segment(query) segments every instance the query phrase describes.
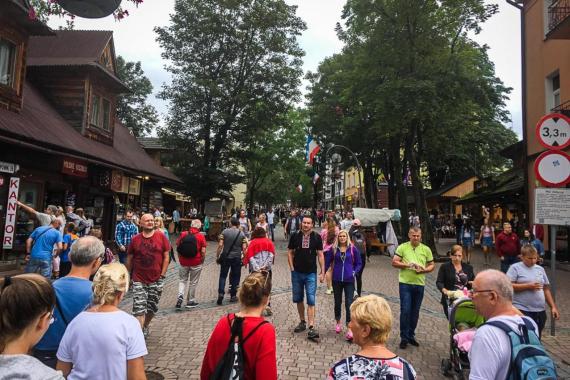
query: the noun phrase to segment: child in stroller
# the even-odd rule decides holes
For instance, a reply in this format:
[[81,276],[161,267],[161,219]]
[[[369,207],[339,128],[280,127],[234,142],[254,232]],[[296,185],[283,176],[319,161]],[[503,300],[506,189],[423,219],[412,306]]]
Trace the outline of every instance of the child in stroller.
[[475,330],[485,322],[484,318],[476,312],[474,304],[470,298],[465,297],[458,299],[452,303],[449,312],[450,348],[449,358],[442,359],[441,368],[443,375],[447,377],[452,377],[458,380],[462,380],[467,378],[465,370],[469,369],[468,351],[474,335]]

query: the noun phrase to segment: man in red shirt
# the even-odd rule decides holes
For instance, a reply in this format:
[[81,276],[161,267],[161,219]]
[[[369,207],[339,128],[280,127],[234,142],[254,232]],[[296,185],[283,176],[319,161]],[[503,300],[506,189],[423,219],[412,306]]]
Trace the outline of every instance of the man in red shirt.
[[182,242],[189,234],[193,235],[196,241],[196,255],[193,257],[184,257],[179,251],[179,261],[180,265],[179,272],[179,288],[178,297],[176,305],[176,309],[180,309],[183,303],[186,284],[189,281],[187,300],[186,308],[193,308],[199,305],[195,300],[195,294],[202,268],[206,255],[206,249],[207,245],[205,237],[200,232],[202,225],[201,221],[198,218],[191,221],[191,227],[189,231],[183,231],[176,241],[176,246],[179,247]]
[[127,258],[127,268],[131,274],[133,295],[133,314],[140,322],[145,338],[149,335],[149,325],[152,319],[158,310],[158,306],[162,291],[169,262],[170,243],[164,234],[159,230],[154,230],[154,218],[152,214],[144,214],[140,220],[140,225],[143,231],[133,237],[128,247]]
[[518,236],[512,231],[512,227],[510,223],[507,222],[503,224],[503,231],[499,233],[495,240],[496,250],[497,254],[500,258],[501,262],[501,272],[506,273],[511,265],[519,261],[520,249],[520,241]]

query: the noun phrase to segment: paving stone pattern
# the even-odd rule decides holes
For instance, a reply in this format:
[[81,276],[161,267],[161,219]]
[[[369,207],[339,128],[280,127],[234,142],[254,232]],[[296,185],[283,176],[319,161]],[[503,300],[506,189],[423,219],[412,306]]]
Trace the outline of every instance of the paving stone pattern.
[[[151,333],[147,341],[149,354],[145,359],[145,365],[154,371],[168,373],[168,378],[198,379],[202,360],[209,336],[218,320],[226,314],[238,311],[239,305],[230,303],[228,294],[222,306],[216,306],[219,267],[214,261],[216,243],[209,242],[206,259],[196,294],[199,306],[191,310],[176,311],[174,307],[178,290],[178,275],[177,264],[171,263],[158,314],[151,324]],[[316,326],[322,338],[319,344],[307,340],[306,333],[295,334],[292,330],[299,321],[295,305],[291,301],[291,282],[287,262],[286,247],[281,228],[276,229],[276,263],[273,272],[272,308],[275,314],[267,319],[275,325],[277,336],[277,366],[280,379],[324,379],[328,370],[334,362],[358,351],[358,346],[346,342],[343,335],[334,334],[333,295],[325,295],[325,286],[320,284],[317,294],[317,319]],[[413,365],[421,379],[441,379],[440,366],[441,360],[449,355],[449,340],[448,325],[441,309],[439,293],[435,286],[437,268],[428,278],[417,334],[420,347],[410,347],[405,350],[399,350],[399,318],[398,271],[390,266],[390,257],[373,255],[364,272],[363,283],[364,293],[372,293],[384,297],[390,304],[394,318],[393,329],[388,345],[390,349],[407,360]],[[569,293],[570,277],[567,272],[557,271],[558,289],[558,305],[563,315],[557,325],[557,336],[551,336],[548,322],[543,341],[559,366],[560,378],[570,380],[570,308]],[[476,272],[484,269],[481,251],[476,250],[472,256]],[[442,239],[439,243],[441,253],[446,251],[454,241]],[[130,312],[132,300],[128,296],[121,306]],[[498,268],[499,264],[496,258],[493,266]],[[248,272],[243,267],[242,278]]]

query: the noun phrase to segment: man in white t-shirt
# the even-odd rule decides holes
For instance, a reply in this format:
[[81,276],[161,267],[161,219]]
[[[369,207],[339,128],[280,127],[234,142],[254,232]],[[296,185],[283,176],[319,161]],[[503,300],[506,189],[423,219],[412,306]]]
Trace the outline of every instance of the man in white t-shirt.
[[[524,324],[521,313],[512,305],[513,289],[510,279],[502,272],[490,269],[480,272],[474,280],[472,288],[472,296],[477,312],[483,316],[488,322],[497,321],[503,322],[517,332],[519,325]],[[477,329],[469,354],[470,366],[470,380],[504,380],[507,376],[511,360],[511,345],[510,340],[506,333],[497,327],[486,324]],[[531,322],[537,332],[537,325],[528,317],[523,317]]]
[[267,223],[269,224],[270,229],[270,233],[272,241],[274,241],[274,232],[275,224],[274,222],[275,214],[272,208],[270,208],[268,212],[266,214],[267,219]]
[[345,219],[344,219],[340,222],[341,228],[341,230],[346,230],[346,231],[350,230],[351,227],[353,223],[353,216],[352,212],[347,212],[346,215]]

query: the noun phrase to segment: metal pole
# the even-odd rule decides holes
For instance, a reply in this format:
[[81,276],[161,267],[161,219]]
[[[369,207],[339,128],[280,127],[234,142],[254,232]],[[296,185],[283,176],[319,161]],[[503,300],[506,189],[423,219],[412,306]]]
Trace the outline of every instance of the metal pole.
[[[557,226],[549,226],[551,232],[550,237],[551,265],[550,288],[553,300],[555,303],[556,295],[556,244]],[[555,336],[555,321],[551,312],[550,318],[551,324],[550,328],[552,336]]]

